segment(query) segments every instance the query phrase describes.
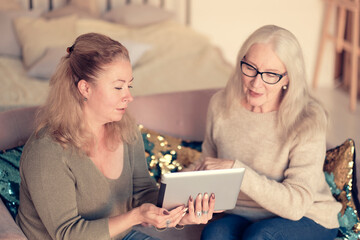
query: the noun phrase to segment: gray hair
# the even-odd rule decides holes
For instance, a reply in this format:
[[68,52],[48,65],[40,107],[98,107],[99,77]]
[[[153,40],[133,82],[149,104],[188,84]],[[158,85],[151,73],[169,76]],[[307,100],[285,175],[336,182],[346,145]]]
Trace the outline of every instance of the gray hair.
[[226,109],[230,110],[233,107],[234,99],[241,99],[243,94],[242,89],[242,83],[240,66],[240,62],[247,53],[251,46],[257,43],[271,44],[273,50],[284,65],[287,71],[289,82],[287,89],[283,93],[278,113],[278,122],[285,131],[285,134],[288,136],[294,132],[300,125],[307,128],[317,127],[323,130],[326,125],[324,122],[324,117],[327,118],[327,114],[319,102],[310,94],[307,82],[304,60],[301,47],[295,36],[289,31],[283,28],[273,25],[265,25],[254,32],[246,39],[238,53],[235,70],[228,82],[225,89],[226,101]]

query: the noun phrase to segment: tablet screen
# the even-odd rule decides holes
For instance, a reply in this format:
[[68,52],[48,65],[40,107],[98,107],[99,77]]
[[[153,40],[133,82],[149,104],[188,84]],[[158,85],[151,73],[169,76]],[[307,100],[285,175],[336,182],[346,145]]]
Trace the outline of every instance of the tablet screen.
[[169,210],[181,205],[188,206],[188,200],[191,195],[194,200],[200,192],[203,196],[206,193],[210,194],[215,193],[215,211],[220,210],[227,210],[232,209],[235,207],[240,188],[243,178],[245,172],[245,168],[237,168],[235,169],[207,170],[201,171],[181,172],[162,174],[160,189],[158,199],[158,206],[163,207]]

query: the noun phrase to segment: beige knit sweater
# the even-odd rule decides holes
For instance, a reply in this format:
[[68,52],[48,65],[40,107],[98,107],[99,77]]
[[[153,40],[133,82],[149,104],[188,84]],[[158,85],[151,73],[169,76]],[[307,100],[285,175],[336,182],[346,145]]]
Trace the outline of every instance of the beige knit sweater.
[[293,220],[297,220],[305,216],[327,228],[338,228],[337,215],[342,205],[333,198],[323,172],[323,167],[326,150],[326,133],[317,131],[315,135],[310,132],[300,132],[286,141],[282,136],[282,129],[277,126],[277,112],[261,113],[255,113],[247,110],[239,104],[237,109],[227,117],[222,117],[218,114],[224,109],[224,92],[220,91],[212,97],[208,110],[206,136],[203,145],[203,157],[209,156],[218,158],[235,160],[234,168],[242,167],[246,168],[245,174],[236,206],[231,212],[245,217],[255,221],[261,219],[277,216]]

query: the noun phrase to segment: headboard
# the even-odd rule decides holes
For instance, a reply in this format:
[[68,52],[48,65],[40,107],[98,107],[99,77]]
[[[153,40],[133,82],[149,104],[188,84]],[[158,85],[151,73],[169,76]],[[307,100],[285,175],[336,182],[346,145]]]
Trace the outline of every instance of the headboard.
[[[111,9],[120,5],[129,4],[147,4],[161,8],[167,9],[172,11],[175,13],[177,20],[189,26],[191,22],[191,0],[184,0],[180,1],[172,0],[95,0],[97,3],[101,12],[109,11]],[[62,6],[71,1],[72,0],[21,0],[23,5],[30,9],[37,9],[39,8],[48,11],[50,11],[58,7]],[[83,1],[89,1],[85,0]]]

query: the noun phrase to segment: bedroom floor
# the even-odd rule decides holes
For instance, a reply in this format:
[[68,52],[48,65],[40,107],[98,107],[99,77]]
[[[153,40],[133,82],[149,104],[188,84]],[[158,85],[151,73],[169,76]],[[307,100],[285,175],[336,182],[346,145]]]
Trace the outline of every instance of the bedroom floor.
[[320,88],[313,91],[314,95],[318,97],[323,103],[329,112],[330,118],[330,124],[328,132],[328,147],[334,147],[339,145],[345,141],[346,139],[351,138],[355,141],[355,146],[358,160],[360,157],[360,100],[358,99],[357,103],[357,107],[355,112],[351,112],[349,106],[349,96],[343,89],[337,88]]

